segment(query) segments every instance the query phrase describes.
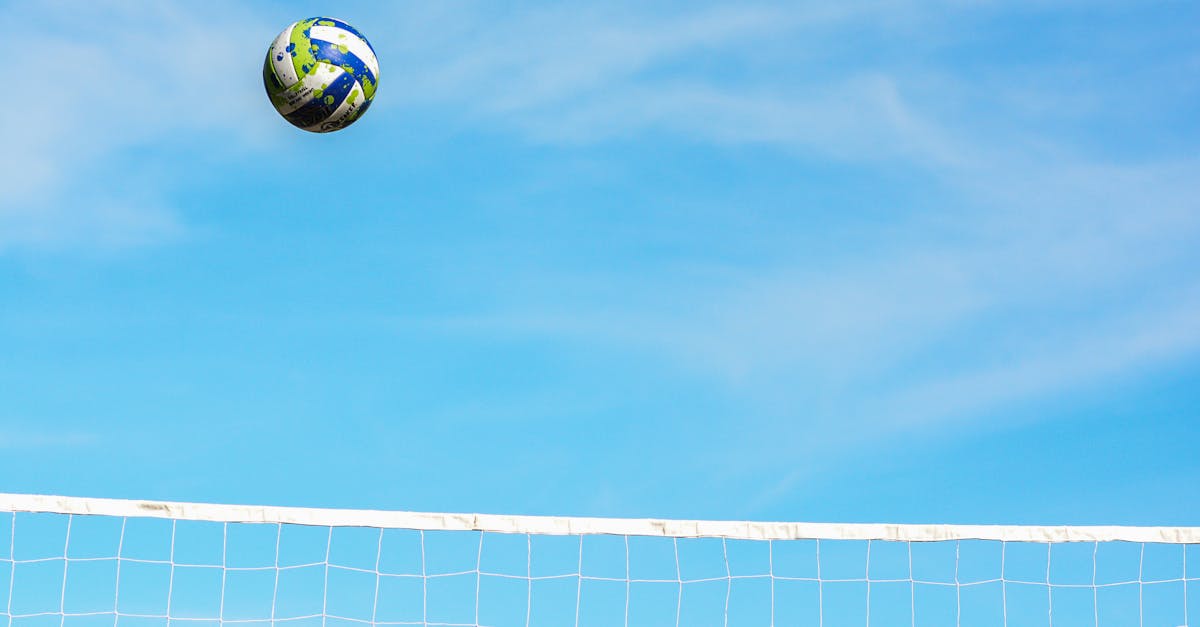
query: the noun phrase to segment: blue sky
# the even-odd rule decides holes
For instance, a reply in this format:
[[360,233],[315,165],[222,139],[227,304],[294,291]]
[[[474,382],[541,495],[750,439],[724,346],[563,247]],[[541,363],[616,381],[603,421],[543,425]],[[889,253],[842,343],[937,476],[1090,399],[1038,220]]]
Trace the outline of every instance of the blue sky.
[[[0,18],[20,26],[9,46],[43,55],[23,62],[21,109],[0,120],[0,452],[0,490],[94,496],[515,513],[775,519],[1032,523],[1200,524],[1200,117],[1200,10],[1193,2],[896,2],[547,4],[300,2],[174,4],[5,2]],[[382,64],[380,91],[370,113],[352,128],[329,136],[303,135],[278,118],[261,90],[261,56],[276,33],[293,20],[331,12],[370,36]]]

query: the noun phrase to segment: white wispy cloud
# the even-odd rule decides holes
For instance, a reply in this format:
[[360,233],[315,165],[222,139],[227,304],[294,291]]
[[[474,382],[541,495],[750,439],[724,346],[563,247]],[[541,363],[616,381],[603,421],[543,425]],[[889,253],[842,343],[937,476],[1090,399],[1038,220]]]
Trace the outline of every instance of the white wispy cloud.
[[[1200,240],[1200,161],[1170,149],[1123,156],[1104,149],[1103,135],[1131,98],[1108,76],[1116,70],[1086,59],[1007,67],[1002,56],[982,72],[940,62],[958,42],[954,20],[985,19],[1017,11],[1080,11],[1083,5],[890,2],[846,5],[837,12],[809,15],[806,9],[700,8],[674,15],[606,14],[602,30],[590,30],[595,15],[570,20],[552,13],[501,20],[478,41],[461,32],[459,60],[424,69],[433,77],[414,76],[426,99],[466,109],[470,123],[501,125],[534,141],[587,144],[658,131],[717,144],[760,144],[868,166],[893,164],[929,174],[936,207],[888,222],[895,243],[882,251],[866,248],[854,260],[783,256],[772,267],[673,268],[631,277],[569,276],[548,281],[591,282],[594,295],[573,307],[554,304],[500,302],[494,314],[453,322],[455,328],[544,336],[656,354],[687,370],[704,372],[746,396],[798,407],[802,398],[821,397],[829,410],[789,410],[771,418],[773,434],[789,421],[834,437],[842,418],[873,427],[877,435],[963,422],[1016,401],[1058,393],[1151,368],[1199,352],[1194,301],[1181,296],[1198,261],[1194,242]],[[854,54],[855,38],[872,29],[920,29],[922,37],[902,64]],[[1156,57],[1129,80],[1175,75],[1187,62]],[[727,62],[722,72],[696,71],[677,59],[712,52]],[[961,348],[953,363],[929,367],[930,347]],[[1139,85],[1177,104],[1188,94],[1148,82]],[[797,71],[805,63],[830,63],[836,70]],[[905,382],[903,389],[879,387],[886,374]],[[812,46],[825,44],[835,48],[814,61]],[[872,429],[856,429],[855,438],[868,438]]]
[[252,122],[263,120],[255,72],[225,73],[213,59],[247,59],[237,67],[253,67],[262,46],[254,18],[233,6],[227,11],[204,11],[179,5],[121,1],[105,3],[12,3],[0,8],[0,20],[26,26],[13,32],[8,45],[15,50],[38,50],[36,63],[28,64],[20,86],[29,99],[19,114],[0,117],[0,133],[6,140],[0,158],[0,251],[13,248],[119,248],[156,243],[178,237],[187,229],[166,198],[171,179],[154,167],[154,158],[129,154],[130,149],[169,140],[175,146],[208,131],[238,142],[254,134]]
[[[867,24],[884,24],[912,11],[907,3],[854,2],[850,3],[801,3],[782,7],[770,5],[706,6],[657,13],[646,9],[585,7],[553,8],[505,14],[483,11],[403,11],[398,21],[422,25],[403,49],[396,81],[407,88],[392,99],[391,106],[429,106],[456,112],[477,124],[517,131],[536,141],[580,143],[622,138],[660,129],[717,143],[758,143],[818,150],[825,155],[860,158],[900,157],[952,161],[956,158],[937,136],[939,129],[920,120],[903,100],[892,77],[871,68],[854,68],[840,76],[799,70],[806,65],[815,69],[828,62],[828,52],[821,50],[847,29]],[[695,70],[687,62],[710,57],[734,64],[735,69]]]
[[905,430],[961,420],[981,410],[988,410],[1013,401],[1062,390],[1128,372],[1165,365],[1183,356],[1200,352],[1200,300],[1195,297],[1200,290],[1194,287],[1178,302],[1154,303],[1154,307],[1112,320],[1105,320],[1062,334],[1050,341],[1025,347],[997,363],[978,365],[970,370],[924,381],[897,393],[871,409],[880,417],[881,435],[892,429]]
[[[708,373],[736,387],[759,379],[797,391],[807,385],[834,386],[850,396],[863,391],[881,372],[902,372],[921,360],[928,345],[942,346],[977,337],[995,337],[966,351],[955,377],[909,382],[915,388],[973,387],[970,381],[1039,379],[1040,385],[1001,385],[994,393],[978,394],[973,410],[1068,387],[1200,350],[1187,316],[1197,312],[1188,295],[1187,268],[1197,260],[1192,244],[1200,232],[1200,213],[1191,192],[1200,173],[1200,164],[1171,163],[1156,167],[1067,168],[1024,178],[1026,186],[1005,191],[986,185],[987,195],[971,201],[984,207],[946,218],[935,238],[911,236],[924,222],[893,228],[908,231],[912,244],[883,251],[863,250],[860,259],[823,264],[800,258],[772,268],[721,267],[720,271],[598,279],[601,306],[589,299],[581,310],[520,309],[457,324],[484,330],[546,335],[650,349],[686,369]],[[904,411],[888,410],[890,397],[859,412],[863,421],[931,424],[916,402],[904,401]],[[1151,352],[1112,338],[1166,338]],[[935,404],[928,393],[928,415],[946,414],[954,403]],[[912,400],[915,391],[886,391]],[[1048,367],[1049,355],[1060,354],[1063,359]],[[1042,376],[1049,367],[1062,371],[1055,377]],[[1002,368],[993,361],[999,354],[1006,359]],[[1158,304],[1147,313],[1145,302]]]

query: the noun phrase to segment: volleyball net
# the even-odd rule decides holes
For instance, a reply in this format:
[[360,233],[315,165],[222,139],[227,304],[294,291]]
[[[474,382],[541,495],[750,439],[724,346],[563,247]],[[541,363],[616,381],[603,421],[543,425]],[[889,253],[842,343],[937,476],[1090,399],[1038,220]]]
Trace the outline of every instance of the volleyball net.
[[363,625],[578,627],[749,626],[1183,626],[1200,611],[1200,527],[1060,527],[770,523],[502,516],[235,506],[0,494],[0,614],[10,627],[154,627],[277,623],[306,627],[355,627]]

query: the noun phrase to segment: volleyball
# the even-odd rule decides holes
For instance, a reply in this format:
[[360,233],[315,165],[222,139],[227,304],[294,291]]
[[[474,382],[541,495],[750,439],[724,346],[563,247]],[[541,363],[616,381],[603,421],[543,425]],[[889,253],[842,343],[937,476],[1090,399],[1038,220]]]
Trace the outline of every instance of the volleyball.
[[264,85],[274,107],[289,123],[306,131],[324,133],[345,128],[360,118],[369,108],[378,87],[379,65],[373,49],[368,41],[360,32],[343,21],[325,17],[315,17],[292,23],[279,34],[269,48],[263,69]]

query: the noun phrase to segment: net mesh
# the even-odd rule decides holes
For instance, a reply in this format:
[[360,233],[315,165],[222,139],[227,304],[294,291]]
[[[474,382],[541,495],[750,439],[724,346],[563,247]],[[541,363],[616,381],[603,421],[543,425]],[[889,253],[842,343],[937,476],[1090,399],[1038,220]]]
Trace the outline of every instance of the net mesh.
[[1186,626],[1200,599],[1196,544],[1112,541],[1053,543],[1019,541],[759,540],[595,534],[553,535],[260,523],[240,523],[98,515],[0,512],[0,610],[9,627],[150,627],[174,624],[274,623],[328,627],[336,625],[509,626],[764,626],[785,625],[1154,626]]

